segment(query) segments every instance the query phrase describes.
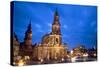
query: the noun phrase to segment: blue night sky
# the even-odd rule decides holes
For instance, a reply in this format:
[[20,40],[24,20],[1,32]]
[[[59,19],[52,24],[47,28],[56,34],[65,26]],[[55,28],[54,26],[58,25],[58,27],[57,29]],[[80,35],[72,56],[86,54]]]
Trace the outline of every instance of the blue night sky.
[[31,19],[32,29],[32,40],[33,44],[36,43],[42,42],[41,41],[41,37],[46,34],[51,32],[51,27],[53,22],[54,16],[54,15],[56,8],[57,8],[59,16],[59,19],[61,26],[62,40],[63,42],[68,44],[69,49],[71,49],[75,47],[80,44],[83,45],[84,45],[88,48],[89,48],[93,47],[97,45],[97,7],[95,6],[89,6],[71,5],[59,4],[43,3],[26,2],[14,2],[13,21],[14,32],[16,33],[18,38],[20,42],[23,42],[25,34],[25,32],[27,29],[27,27],[30,22]]

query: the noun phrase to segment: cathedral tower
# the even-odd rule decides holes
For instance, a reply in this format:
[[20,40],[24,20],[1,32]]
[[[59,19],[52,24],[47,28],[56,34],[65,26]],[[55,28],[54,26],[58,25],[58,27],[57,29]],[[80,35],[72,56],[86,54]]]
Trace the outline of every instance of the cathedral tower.
[[31,24],[29,24],[27,29],[25,33],[25,35],[24,42],[20,43],[21,44],[20,47],[19,55],[22,56],[27,56],[31,57],[32,55],[32,50],[33,52],[32,47],[32,35],[31,22],[29,23]]
[[59,16],[57,10],[57,8],[54,15],[54,20],[52,26],[52,31],[49,37],[50,37],[49,41],[50,45],[61,45],[62,43],[61,33],[60,29]]
[[32,31],[31,26],[31,22],[30,20],[30,24],[29,24],[26,32],[25,33],[25,38],[24,39],[25,45],[29,46],[32,45]]
[[59,18],[57,10],[56,9],[54,17],[54,21],[52,25],[52,34],[62,35],[61,34],[60,27]]

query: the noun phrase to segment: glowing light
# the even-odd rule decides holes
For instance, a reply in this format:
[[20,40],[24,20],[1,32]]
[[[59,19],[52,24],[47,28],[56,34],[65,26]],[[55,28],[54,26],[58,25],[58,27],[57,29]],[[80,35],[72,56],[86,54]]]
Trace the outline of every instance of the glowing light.
[[41,60],[40,56],[38,59]]
[[71,60],[73,62],[75,62],[77,57],[72,57]]
[[88,57],[88,54],[87,53],[82,55],[85,57]]
[[39,60],[42,62],[43,62],[43,59]]
[[64,58],[60,59],[63,61],[64,61]]
[[96,53],[94,53],[94,56],[96,56]]
[[29,56],[25,56],[25,60],[29,60],[31,58]]
[[73,54],[73,50],[72,49],[70,53]]
[[24,61],[23,60],[19,60],[18,65],[19,66],[23,66],[24,65]]
[[13,62],[14,65],[17,63]]

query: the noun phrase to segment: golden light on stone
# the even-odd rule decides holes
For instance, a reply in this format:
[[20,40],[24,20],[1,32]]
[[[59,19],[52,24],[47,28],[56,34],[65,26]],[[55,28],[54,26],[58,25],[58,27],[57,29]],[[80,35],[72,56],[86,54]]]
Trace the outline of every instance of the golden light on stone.
[[25,60],[29,60],[31,58],[29,56],[25,56]]
[[23,66],[25,62],[21,59],[20,61],[19,59],[18,66]]

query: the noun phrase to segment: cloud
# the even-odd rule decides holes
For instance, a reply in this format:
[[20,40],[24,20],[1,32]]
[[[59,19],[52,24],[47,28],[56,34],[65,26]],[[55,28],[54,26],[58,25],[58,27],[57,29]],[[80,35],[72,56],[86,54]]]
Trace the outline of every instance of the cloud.
[[39,32],[43,33],[44,31],[43,30],[39,30]]
[[65,29],[68,29],[68,26],[67,25],[63,25],[64,30]]
[[34,27],[41,28],[41,25],[39,24],[33,24],[36,26]]
[[43,32],[41,24],[34,24],[36,28],[36,31],[40,33],[43,33],[44,31]]
[[41,33],[45,32],[43,29],[39,28],[38,27],[37,32]]
[[48,26],[51,27],[52,27],[52,24],[51,23],[47,23]]

